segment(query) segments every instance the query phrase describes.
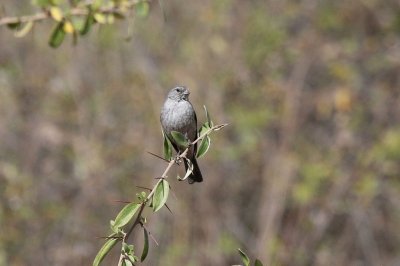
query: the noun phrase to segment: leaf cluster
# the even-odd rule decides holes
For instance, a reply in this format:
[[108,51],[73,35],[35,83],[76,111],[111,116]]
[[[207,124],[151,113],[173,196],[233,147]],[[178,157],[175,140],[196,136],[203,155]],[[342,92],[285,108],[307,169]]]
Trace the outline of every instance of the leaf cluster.
[[[251,261],[247,254],[242,250],[239,247],[238,251],[244,265],[245,266],[249,266],[251,265]],[[256,259],[254,263],[254,266],[263,266],[262,262],[258,259]]]
[[91,31],[94,25],[114,24],[117,19],[122,20],[132,14],[131,10],[134,9],[135,13],[138,17],[147,17],[150,7],[149,0],[120,0],[106,1],[101,0],[85,1],[78,0],[70,1],[67,5],[65,1],[49,0],[36,0],[32,2],[37,6],[41,8],[43,12],[28,16],[16,17],[8,17],[0,19],[0,25],[7,25],[14,33],[15,37],[24,37],[31,31],[37,22],[48,19],[52,20],[54,25],[48,42],[51,47],[56,48],[62,44],[66,35],[71,35],[75,45],[79,37],[86,35]]
[[[203,156],[208,150],[211,142],[209,136],[211,132],[216,131],[224,127],[226,124],[214,126],[207,111],[206,107],[204,107],[206,113],[207,121],[200,127],[198,138],[191,143],[181,134],[176,132],[172,134],[175,141],[180,145],[187,147],[183,153],[172,159],[172,146],[168,138],[164,136],[164,160],[168,161],[169,163],[166,169],[152,189],[149,189],[149,194],[143,191],[136,194],[136,200],[125,205],[117,215],[115,219],[110,221],[110,228],[113,233],[106,238],[107,240],[96,256],[93,262],[94,266],[100,265],[100,264],[106,256],[118,242],[122,242],[120,258],[118,265],[124,265],[128,266],[132,265],[136,262],[145,260],[148,254],[149,248],[149,236],[151,236],[145,225],[147,221],[143,214],[145,207],[151,208],[153,212],[157,212],[165,206],[169,209],[166,205],[171,187],[167,179],[167,174],[171,167],[182,159],[186,159],[185,156],[190,146],[200,142],[200,147],[197,153],[197,157]],[[128,238],[137,225],[142,226],[144,237],[144,242],[142,252],[140,258],[135,254],[135,246],[128,244]],[[178,177],[179,180],[184,180],[191,172],[190,166],[188,171],[183,179]],[[131,224],[131,226],[127,228],[127,224]]]

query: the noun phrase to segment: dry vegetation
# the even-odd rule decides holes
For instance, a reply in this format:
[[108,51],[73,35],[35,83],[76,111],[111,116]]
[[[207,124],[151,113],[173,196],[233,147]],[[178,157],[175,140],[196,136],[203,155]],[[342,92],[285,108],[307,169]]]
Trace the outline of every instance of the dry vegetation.
[[[34,27],[34,32],[19,40],[4,26],[0,30],[0,265],[89,265],[100,247],[109,222],[122,207],[114,200],[131,200],[140,189],[134,186],[152,186],[166,165],[145,152],[162,153],[162,137],[158,117],[166,93],[170,87],[180,84],[188,86],[201,123],[205,118],[201,110],[204,103],[216,122],[226,122],[231,125],[214,136],[210,152],[199,163],[206,181],[192,186],[169,178],[175,197],[169,197],[168,204],[174,214],[162,209],[147,224],[160,245],[151,244],[147,265],[233,265],[241,261],[235,248],[242,247],[252,257],[258,257],[267,265],[400,265],[400,6],[397,0],[316,1],[213,0],[193,1],[163,0],[165,17],[157,4],[153,3],[148,19],[133,19],[131,41],[126,41],[129,21],[98,27],[74,46],[68,38],[59,49],[49,48],[47,42],[52,23],[42,22]],[[29,1],[3,0],[0,5],[6,15],[21,15],[35,12]],[[114,265],[118,258],[118,251],[105,259],[105,265]],[[136,235],[138,246],[142,237],[141,233]]]

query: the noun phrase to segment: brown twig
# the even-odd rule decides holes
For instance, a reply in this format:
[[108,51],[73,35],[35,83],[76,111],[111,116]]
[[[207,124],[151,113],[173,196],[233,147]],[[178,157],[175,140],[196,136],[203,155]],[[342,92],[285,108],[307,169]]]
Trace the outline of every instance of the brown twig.
[[[127,233],[123,235],[122,241],[125,242],[129,237],[133,231],[135,227],[139,224],[142,224],[141,220],[141,216],[144,209],[146,205],[150,200],[154,194],[157,187],[160,182],[167,178],[167,175],[169,171],[176,162],[181,159],[185,157],[190,147],[190,145],[194,145],[195,144],[211,133],[212,131],[216,131],[221,129],[226,126],[228,125],[226,124],[220,124],[222,125],[217,125],[212,127],[209,129],[195,140],[180,154],[174,159],[170,161],[169,161],[168,165],[161,176],[162,177],[158,177],[158,181],[157,182],[151,191],[146,198],[141,204],[139,211],[134,222]],[[121,266],[124,258],[124,255],[121,253],[118,264],[118,266]],[[169,209],[168,206],[167,209]]]
[[117,200],[112,200],[115,202],[119,203],[123,203],[127,204],[131,203],[131,201]]
[[169,161],[162,157],[158,155],[148,151],[146,152],[164,161],[169,163],[171,161]]
[[148,229],[142,222],[141,225],[144,229],[146,229],[147,232],[149,236],[150,236],[157,246],[159,245],[157,241],[154,237],[150,231],[149,229],[148,231]]
[[[18,17],[18,16],[6,17],[0,18],[0,26],[12,24],[32,22],[36,22],[40,21],[45,20],[51,17],[50,13],[47,9],[45,11],[30,15],[22,16]],[[85,16],[89,14],[89,10],[88,7],[94,3],[90,1],[85,3],[80,7],[76,7],[71,10],[69,14],[72,16]],[[124,14],[123,10],[117,6],[115,7],[102,7],[98,9],[98,12],[106,14],[116,13],[122,15]],[[141,1],[137,0],[126,1],[126,4],[124,4],[124,8],[131,9],[140,2],[150,2],[150,0]]]
[[141,186],[137,186],[135,187],[139,188],[151,191],[152,189],[145,187]]

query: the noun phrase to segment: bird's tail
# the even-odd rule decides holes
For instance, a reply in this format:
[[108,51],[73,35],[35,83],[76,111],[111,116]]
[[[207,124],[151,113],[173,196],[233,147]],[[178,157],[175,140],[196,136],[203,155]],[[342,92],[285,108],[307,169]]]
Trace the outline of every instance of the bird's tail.
[[[197,162],[196,158],[192,158],[191,161],[193,165],[193,171],[190,176],[189,174],[188,180],[189,184],[192,184],[196,182],[202,182],[203,180],[201,172],[197,163]],[[187,172],[188,166],[186,160],[184,160],[185,169]]]

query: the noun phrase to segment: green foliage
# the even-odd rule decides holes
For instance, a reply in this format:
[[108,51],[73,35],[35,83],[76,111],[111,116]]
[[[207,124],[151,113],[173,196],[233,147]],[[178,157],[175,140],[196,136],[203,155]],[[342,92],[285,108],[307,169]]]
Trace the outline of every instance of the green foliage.
[[184,147],[182,148],[187,148],[189,146],[189,142],[186,136],[185,137],[182,133],[175,131],[171,131],[171,135],[174,140],[175,143],[179,146]]
[[144,245],[140,261],[143,262],[146,258],[148,254],[149,246],[149,234],[147,230],[143,226],[144,240]]
[[250,264],[250,260],[246,253],[239,248],[238,251],[240,255],[245,266],[249,266]]
[[129,223],[136,213],[140,207],[140,204],[132,202],[125,206],[119,213],[112,224],[112,230],[115,232],[117,232],[119,228],[124,226],[128,223]]
[[255,262],[255,266],[263,266],[262,262],[258,259],[256,259]]
[[204,126],[207,126],[209,128],[213,127],[214,125],[211,119],[211,117],[205,105],[203,105],[203,107],[205,111],[207,121],[205,122]]
[[[250,259],[246,253],[239,248],[238,251],[244,265],[245,266],[250,266],[251,262]],[[255,266],[263,266],[262,262],[258,259],[256,259],[254,265]]]
[[114,24],[115,19],[124,19],[128,14],[130,9],[135,9],[137,17],[146,17],[150,9],[149,3],[145,0],[137,1],[133,0],[107,1],[98,0],[91,2],[77,0],[69,1],[69,6],[65,1],[49,0],[33,0],[33,4],[41,8],[44,12],[30,16],[25,16],[23,22],[18,16],[7,20],[6,24],[11,30],[16,30],[15,37],[22,37],[29,33],[36,22],[47,19],[51,19],[57,23],[51,34],[49,40],[49,45],[54,48],[58,48],[62,43],[66,34],[71,34],[75,44],[79,35],[83,36],[90,32],[93,24],[97,24],[101,25],[108,24]]
[[169,190],[169,183],[164,179],[162,179],[157,185],[155,191],[152,202],[153,206],[153,211],[156,212],[162,208],[166,202],[168,198]]
[[65,35],[65,32],[63,28],[64,24],[63,22],[59,22],[55,27],[52,33],[49,41],[49,45],[54,48],[55,48],[59,47],[62,43],[64,39]]
[[[198,148],[197,151],[196,157],[199,158],[205,155],[207,152],[210,146],[211,142],[211,140],[209,136],[207,136],[202,139]],[[201,129],[200,133],[205,132],[209,128],[206,128],[205,131],[204,130],[202,131]],[[203,130],[203,127],[202,128]]]
[[167,136],[166,136],[163,131],[163,154],[165,159],[169,161],[172,159],[172,150],[173,148],[171,143]]
[[[119,212],[115,220],[110,221],[111,230],[114,232],[109,238],[110,238],[103,246],[97,255],[92,265],[99,265],[104,258],[116,243],[121,240],[122,244],[120,259],[121,265],[134,265],[134,263],[139,261],[139,258],[134,254],[134,246],[127,244],[127,239],[135,226],[140,224],[143,228],[144,240],[142,253],[140,257],[140,261],[142,262],[147,258],[149,249],[149,233],[145,226],[146,221],[147,219],[142,216],[143,209],[147,206],[152,208],[153,212],[159,211],[167,202],[170,189],[170,186],[164,173],[155,186],[148,195],[144,191],[135,194],[140,203],[129,203]],[[219,130],[226,125],[221,125],[211,128],[210,125],[213,125],[209,115],[206,110],[207,121],[203,126],[204,128],[202,134],[204,138],[208,138],[208,135],[213,131]],[[167,137],[163,133],[164,137],[164,158],[171,158],[172,149]],[[176,142],[182,145],[184,144],[188,144],[186,138],[178,132],[172,132],[172,136]],[[189,169],[183,179],[186,179],[191,172],[193,167],[190,161],[187,158],[183,157],[179,159],[185,160],[189,166]],[[126,233],[123,227],[133,220],[134,216],[136,218],[130,230]],[[172,160],[169,164],[168,170],[176,160]],[[205,151],[201,152],[204,156]],[[206,149],[208,150],[209,143]]]
[[[179,204],[166,203],[175,214],[153,213],[148,200],[143,214],[154,220],[148,225],[155,238],[161,237],[162,248],[150,251],[143,265],[230,265],[234,241],[222,247],[214,232],[231,231],[246,245],[269,255],[263,265],[311,265],[315,262],[333,266],[338,260],[345,266],[353,263],[379,265],[380,261],[395,262],[399,253],[400,165],[397,142],[399,127],[399,63],[400,13],[397,1],[242,1],[224,0],[183,4],[179,1],[165,1],[167,16],[163,21],[156,1],[150,2],[148,21],[140,19],[135,8],[122,13],[104,14],[106,24],[99,24],[91,15],[71,16],[72,6],[94,14],[111,2],[123,6],[123,0],[41,2],[42,7],[29,7],[33,1],[3,0],[0,21],[6,16],[46,12],[48,18],[35,24],[23,39],[11,38],[28,23],[10,20],[11,30],[4,29],[0,37],[0,122],[1,126],[0,223],[4,233],[0,233],[0,265],[62,264],[78,265],[93,259],[105,240],[96,241],[108,220],[113,219],[123,207],[109,202],[115,198],[138,202],[134,185],[153,186],[160,180],[148,175],[149,169],[167,165],[142,153],[161,141],[154,118],[159,110],[160,90],[178,82],[189,85],[192,92],[191,98],[199,115],[199,131],[205,119],[197,103],[206,102],[216,116],[232,122],[228,132],[211,141],[219,146],[215,152],[210,149],[199,163],[205,177],[204,183],[190,187],[167,178],[177,195]],[[45,47],[57,22],[48,12],[50,4],[61,9],[64,21],[73,23],[74,33],[66,33],[58,53]],[[142,228],[136,228],[125,242],[142,241]],[[71,241],[90,245],[85,253],[70,248]],[[137,242],[134,252],[141,259],[143,243]],[[69,47],[74,34],[79,37],[79,47]],[[128,22],[131,26],[131,43],[120,40],[128,34]],[[346,91],[350,96],[337,100],[336,91]],[[127,233],[139,210],[128,224],[118,230]],[[198,256],[197,247],[206,247],[207,256]],[[265,210],[272,227],[264,228]],[[49,246],[49,240],[58,239],[61,234],[64,240]],[[264,242],[259,237],[275,227]],[[29,233],[34,242],[26,241],[26,231],[33,226]],[[97,2],[90,9],[82,3]],[[118,254],[122,240],[113,249]],[[201,215],[201,224],[192,215]],[[84,23],[92,21],[84,32]],[[200,152],[203,140],[196,144]],[[243,264],[237,253],[237,264]],[[363,230],[350,230],[356,226]],[[93,236],[88,244],[87,236]]]
[[[205,155],[207,152],[211,144],[211,140],[209,136],[207,135],[201,140],[200,145],[199,144],[197,150],[196,157],[199,158]],[[204,108],[207,121],[200,127],[198,134],[198,136],[202,136],[208,132],[213,126],[213,123],[205,105],[204,104]]]
[[126,266],[130,265],[134,265],[135,262],[139,261],[138,257],[134,255],[134,247],[133,245],[129,245],[123,242],[121,254],[123,255],[122,265],[126,265]]
[[109,252],[115,245],[116,243],[120,241],[120,239],[114,238],[112,237],[115,235],[111,235],[110,237],[102,247],[97,254],[93,262],[93,266],[98,266],[102,262],[105,257]]

